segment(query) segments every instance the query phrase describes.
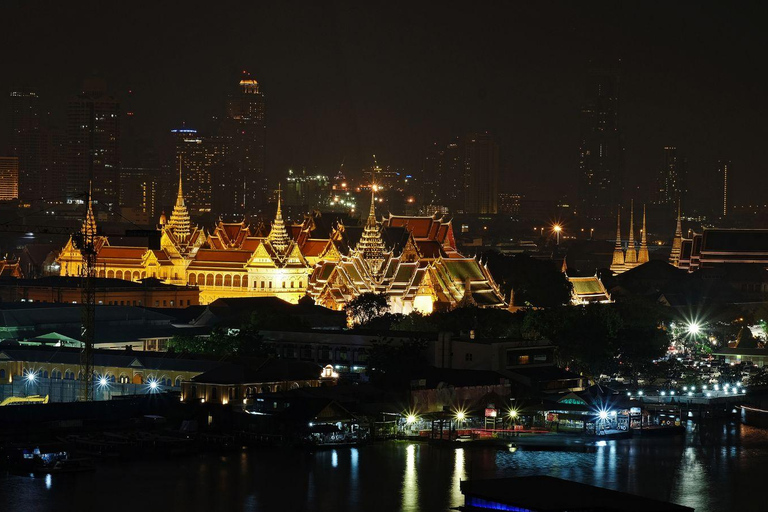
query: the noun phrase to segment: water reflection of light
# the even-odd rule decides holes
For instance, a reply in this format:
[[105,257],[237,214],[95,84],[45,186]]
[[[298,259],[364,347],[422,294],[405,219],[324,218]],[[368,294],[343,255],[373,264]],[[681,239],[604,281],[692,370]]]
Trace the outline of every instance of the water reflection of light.
[[52,478],[51,474],[46,474],[45,479],[45,483],[46,489],[51,489],[52,483]]
[[359,454],[358,449],[354,447],[350,449],[350,457],[351,477],[353,482],[357,482],[358,474],[358,462]]
[[460,486],[461,481],[467,479],[465,468],[465,452],[463,448],[457,448],[455,451],[454,467],[451,486],[451,507],[457,507],[463,504],[464,501]]
[[406,461],[403,485],[402,498],[402,505],[401,509],[404,511],[414,511],[419,510],[418,503],[418,488],[416,471],[415,456],[416,447],[413,443],[406,447]]
[[331,455],[331,463],[333,468],[337,468],[338,466],[338,454],[337,450],[333,449]]

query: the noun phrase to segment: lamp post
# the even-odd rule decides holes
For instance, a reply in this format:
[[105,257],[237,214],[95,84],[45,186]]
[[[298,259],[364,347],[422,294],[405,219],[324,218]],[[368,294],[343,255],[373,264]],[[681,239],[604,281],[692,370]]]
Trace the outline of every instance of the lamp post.
[[555,224],[553,227],[553,231],[555,232],[557,241],[557,245],[559,245],[560,241],[560,234],[562,230],[562,226],[558,224]]

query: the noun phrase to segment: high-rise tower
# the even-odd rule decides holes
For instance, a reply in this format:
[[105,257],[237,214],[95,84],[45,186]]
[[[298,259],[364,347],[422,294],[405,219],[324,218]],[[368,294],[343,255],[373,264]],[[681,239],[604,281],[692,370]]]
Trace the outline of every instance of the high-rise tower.
[[266,126],[265,117],[265,99],[258,82],[244,71],[236,92],[230,95],[227,101],[227,109],[223,129],[230,145],[229,159],[233,169],[232,183],[229,192],[242,211],[253,210],[267,201],[267,191],[265,169]]
[[41,198],[43,177],[41,173],[42,167],[42,148],[41,115],[38,95],[33,91],[26,89],[18,89],[11,92],[11,123],[10,156],[18,157],[18,197],[24,201],[30,201]]
[[616,213],[615,208],[621,201],[623,190],[624,158],[623,138],[619,121],[619,79],[618,68],[592,69],[588,75],[586,97],[580,113],[579,182],[578,194],[580,216],[597,220],[611,216]]
[[660,205],[674,205],[683,200],[687,190],[687,159],[679,157],[677,148],[673,146],[664,146],[664,163],[657,175],[656,188],[654,202]]
[[714,192],[716,193],[717,214],[724,217],[728,215],[728,208],[729,204],[728,197],[728,189],[729,173],[731,170],[731,162],[728,160],[719,160],[717,163],[717,168],[716,177],[717,181],[714,188]]
[[471,134],[466,137],[464,147],[465,154],[464,167],[464,213],[495,214],[498,210],[499,151],[498,145],[488,132],[480,134]]
[[120,106],[115,98],[107,94],[105,81],[93,78],[85,80],[81,93],[69,102],[67,112],[66,186],[66,199],[82,199],[87,187],[92,183],[94,197],[105,203],[116,203],[118,199],[118,186],[120,163]]

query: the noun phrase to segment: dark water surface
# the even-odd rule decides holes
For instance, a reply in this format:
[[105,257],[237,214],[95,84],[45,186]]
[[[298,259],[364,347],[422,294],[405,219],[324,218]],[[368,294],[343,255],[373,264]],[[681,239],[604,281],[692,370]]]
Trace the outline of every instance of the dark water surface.
[[0,510],[21,511],[235,511],[445,511],[463,502],[458,482],[468,478],[546,474],[687,505],[699,512],[768,511],[768,431],[735,424],[706,427],[675,438],[638,438],[600,443],[592,452],[518,450],[476,447],[446,448],[411,442],[386,442],[358,448],[347,448],[310,453],[290,450],[254,450],[226,455],[202,454],[179,459],[100,464],[96,473],[35,478],[0,474]]

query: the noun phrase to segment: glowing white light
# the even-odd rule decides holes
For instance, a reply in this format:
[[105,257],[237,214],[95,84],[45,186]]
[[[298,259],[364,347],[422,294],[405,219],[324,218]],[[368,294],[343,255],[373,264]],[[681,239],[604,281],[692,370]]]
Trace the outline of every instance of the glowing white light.
[[466,417],[466,413],[463,411],[457,411],[455,415],[456,420],[461,421],[463,421]]
[[150,379],[149,384],[150,389],[155,390],[156,390],[158,386],[158,382],[155,380],[151,380]]
[[31,372],[27,373],[26,379],[30,382],[34,382],[35,381],[37,376],[35,372]]
[[643,391],[641,390],[639,390],[638,393],[639,396],[643,396]]
[[104,376],[100,377],[98,382],[100,387],[106,387],[108,383],[108,380]]
[[606,420],[608,416],[608,412],[604,410],[600,410],[602,411],[599,411],[599,418],[602,420]]
[[406,423],[410,425],[411,424],[415,423],[417,421],[417,417],[413,414],[409,414],[406,419]]
[[701,331],[701,325],[697,322],[692,322],[687,325],[687,332],[692,335],[698,335]]
[[511,409],[509,412],[510,419],[511,418],[515,419],[518,415],[518,413],[515,409]]

